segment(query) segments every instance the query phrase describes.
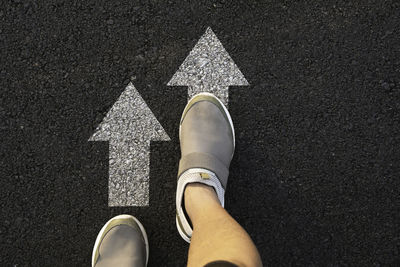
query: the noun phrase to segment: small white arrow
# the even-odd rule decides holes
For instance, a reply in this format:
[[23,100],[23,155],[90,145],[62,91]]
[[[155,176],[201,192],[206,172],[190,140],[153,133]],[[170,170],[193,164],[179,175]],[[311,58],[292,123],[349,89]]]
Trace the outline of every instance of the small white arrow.
[[211,92],[221,99],[227,107],[229,98],[229,86],[245,86],[249,84],[241,72],[211,29],[212,28],[207,28],[207,30],[194,47],[169,82],[167,86],[188,86],[188,94],[189,98],[198,93],[203,92]]
[[134,86],[130,83],[112,107],[94,133],[88,141],[109,141],[109,206],[147,206],[149,203],[149,173],[150,151],[150,141],[169,141],[170,139],[165,131]]

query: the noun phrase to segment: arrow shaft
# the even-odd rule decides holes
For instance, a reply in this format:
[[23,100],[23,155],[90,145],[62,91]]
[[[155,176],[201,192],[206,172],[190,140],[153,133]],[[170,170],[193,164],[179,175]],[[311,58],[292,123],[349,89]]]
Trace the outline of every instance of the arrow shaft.
[[109,206],[149,206],[149,174],[150,152],[150,140],[110,140],[109,145]]

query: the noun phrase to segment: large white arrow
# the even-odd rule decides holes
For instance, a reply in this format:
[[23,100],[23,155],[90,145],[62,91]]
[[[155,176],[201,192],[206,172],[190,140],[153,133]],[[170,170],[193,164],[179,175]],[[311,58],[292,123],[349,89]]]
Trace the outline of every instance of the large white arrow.
[[147,206],[149,203],[149,176],[150,144],[150,140],[169,141],[169,137],[143,99],[133,85],[130,83],[112,107],[94,133],[88,141],[109,141],[109,206]]
[[208,27],[206,31],[186,58],[185,60],[171,79],[168,84],[170,86],[188,86],[188,92],[189,98],[200,92],[211,92],[221,99],[227,107],[229,98],[229,86],[244,86],[249,85],[247,81],[241,72],[211,29]]

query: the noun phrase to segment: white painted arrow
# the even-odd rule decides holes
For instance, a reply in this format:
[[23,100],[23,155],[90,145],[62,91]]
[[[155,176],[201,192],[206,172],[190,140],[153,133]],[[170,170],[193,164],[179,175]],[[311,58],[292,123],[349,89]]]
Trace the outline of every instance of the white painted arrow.
[[150,141],[169,141],[170,139],[165,131],[134,86],[130,83],[112,107],[94,133],[88,141],[109,141],[109,206],[147,206],[149,203],[149,174],[150,152]]
[[185,60],[171,79],[168,84],[170,86],[188,86],[188,94],[189,98],[198,93],[203,92],[211,92],[221,99],[227,107],[229,98],[229,86],[245,86],[249,84],[241,72],[211,29],[208,27],[206,31],[186,58]]

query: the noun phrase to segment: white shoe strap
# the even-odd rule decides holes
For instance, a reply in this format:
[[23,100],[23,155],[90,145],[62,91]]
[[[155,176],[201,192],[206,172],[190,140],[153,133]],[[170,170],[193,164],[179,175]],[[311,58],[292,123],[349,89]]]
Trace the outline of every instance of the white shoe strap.
[[181,222],[184,231],[191,237],[192,233],[192,229],[185,215],[182,207],[182,203],[184,191],[187,184],[194,183],[202,183],[207,185],[213,187],[221,204],[222,207],[224,207],[224,197],[225,191],[216,175],[212,172],[208,170],[200,168],[192,168],[182,173],[178,180],[177,189],[176,200],[176,204],[178,216],[182,219]]

